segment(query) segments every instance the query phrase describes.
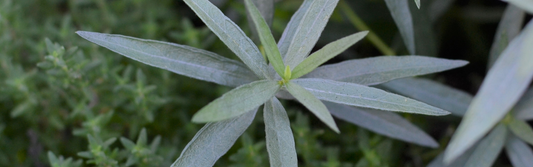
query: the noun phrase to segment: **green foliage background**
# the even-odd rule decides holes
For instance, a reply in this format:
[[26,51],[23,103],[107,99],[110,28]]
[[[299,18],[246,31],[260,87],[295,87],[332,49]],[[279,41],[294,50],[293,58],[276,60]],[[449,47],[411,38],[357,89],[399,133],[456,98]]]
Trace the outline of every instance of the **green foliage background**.
[[[127,35],[188,45],[212,51],[224,55],[234,55],[205,26],[183,2],[170,0],[151,1],[147,0],[2,0],[0,4],[0,166],[47,166],[51,165],[86,166],[85,162],[105,157],[111,164],[143,166],[169,166],[202,125],[190,123],[192,115],[209,102],[227,92],[229,88],[181,76],[136,62],[90,43],[76,35],[75,31],[80,30]],[[430,149],[380,136],[345,122],[337,121],[342,134],[338,135],[307,113],[303,107],[293,102],[286,103],[301,166],[424,166],[443,150],[451,135],[451,129],[458,124],[459,118],[449,116],[440,118],[407,114],[403,116],[433,136],[442,146],[437,149]],[[471,0],[455,2],[431,27],[435,34],[434,49],[427,51],[428,56],[468,60],[471,64],[464,68],[428,77],[474,94],[484,77],[492,37],[505,3]],[[229,152],[217,162],[217,166],[269,166],[264,137],[264,125],[258,116],[250,127]],[[397,30],[383,1],[361,0],[348,3],[351,7],[377,35],[399,53],[406,53]],[[319,46],[357,31],[337,8],[319,41]],[[298,0],[285,0],[277,3],[272,30],[275,38],[279,38],[291,16],[302,2]],[[250,35],[243,2],[231,0],[219,0],[213,2]],[[332,61],[380,55],[379,51],[368,41],[363,41]],[[119,139],[107,147],[97,148],[90,145],[89,138],[104,141],[114,138]],[[73,158],[77,163],[67,164],[60,160],[50,164],[49,159],[61,156]],[[147,128],[147,143],[138,144],[137,139],[143,128]],[[125,137],[139,145],[135,149],[127,148]],[[83,150],[103,155],[85,158]],[[421,12],[430,13],[424,5],[432,1],[422,1]],[[496,164],[509,164],[502,157]]]

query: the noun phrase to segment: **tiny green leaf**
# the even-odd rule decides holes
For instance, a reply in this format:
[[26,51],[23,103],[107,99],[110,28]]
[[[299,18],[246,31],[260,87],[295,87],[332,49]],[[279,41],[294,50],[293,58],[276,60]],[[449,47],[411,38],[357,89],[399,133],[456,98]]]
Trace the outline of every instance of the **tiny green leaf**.
[[310,55],[309,57],[304,60],[293,69],[292,79],[298,78],[312,71],[319,66],[334,57],[343,52],[348,48],[363,38],[368,34],[368,31],[365,31],[357,33],[345,37],[330,43],[325,46],[319,50]]
[[498,124],[492,131],[489,135],[482,139],[478,145],[476,146],[474,151],[465,165],[465,167],[473,167],[486,166],[488,167],[492,165],[496,159],[503,148],[507,135],[507,128],[502,124]]
[[509,128],[514,134],[516,136],[530,144],[533,145],[533,130],[525,121],[517,119],[512,119],[512,121],[508,123]]
[[292,72],[291,71],[290,66],[286,66],[284,72],[283,79],[286,80],[290,80],[292,76]]
[[533,164],[533,152],[530,146],[529,146],[518,138],[511,134],[508,138],[505,146],[507,154],[511,162],[514,167],[527,167]]
[[273,98],[264,104],[264,117],[266,137],[267,147],[271,166],[298,166],[297,154],[296,153],[295,144],[292,131],[291,132],[290,122],[285,110],[282,105],[277,98]]
[[218,159],[225,154],[248,127],[254,119],[257,109],[254,109],[242,115],[229,119],[217,122],[208,123],[201,129],[197,133],[184,149],[179,157],[170,167],[196,166],[213,166]]
[[321,79],[297,79],[292,81],[302,86],[318,98],[323,100],[348,105],[383,110],[401,112],[440,116],[449,114],[449,112],[443,110],[426,104],[415,100],[394,94],[378,89],[357,84]]
[[331,115],[324,104],[311,93],[304,88],[297,84],[292,82],[288,82],[287,84],[286,82],[286,88],[289,93],[290,93],[301,103],[315,115],[323,122],[327,125],[334,131],[338,133],[340,133],[340,132],[333,119]]
[[251,0],[245,0],[246,8],[250,14],[251,17],[256,28],[261,42],[265,49],[265,51],[269,61],[273,66],[278,75],[282,76],[285,65],[284,64],[277,46],[274,38],[268,25],[265,21],[261,15],[260,11],[259,11]]
[[279,90],[280,86],[276,81],[260,80],[244,85],[238,87],[234,89],[213,101],[204,107],[193,116],[192,121],[195,122],[213,122],[222,120],[230,118],[241,115],[261,105],[267,101],[274,96],[277,91]]

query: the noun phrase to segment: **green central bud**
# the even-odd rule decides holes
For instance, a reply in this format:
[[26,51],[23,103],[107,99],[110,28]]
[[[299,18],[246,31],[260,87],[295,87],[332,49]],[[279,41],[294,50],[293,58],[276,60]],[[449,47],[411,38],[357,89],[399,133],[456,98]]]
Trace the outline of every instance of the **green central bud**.
[[277,82],[281,85],[283,85],[288,82],[289,82],[289,81],[291,78],[292,73],[289,66],[287,65],[285,69],[284,74],[282,77],[282,80],[281,80]]

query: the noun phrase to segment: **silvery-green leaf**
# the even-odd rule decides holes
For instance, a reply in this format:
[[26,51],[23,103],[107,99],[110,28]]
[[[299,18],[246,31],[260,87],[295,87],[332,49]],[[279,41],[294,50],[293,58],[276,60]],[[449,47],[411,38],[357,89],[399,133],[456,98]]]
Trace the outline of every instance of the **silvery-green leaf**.
[[324,104],[311,93],[301,86],[297,84],[292,82],[289,82],[285,84],[287,91],[293,96],[309,110],[315,115],[323,122],[327,125],[334,131],[338,133],[340,133],[340,132],[333,119],[331,115]]
[[508,138],[505,146],[507,154],[511,162],[514,167],[530,167],[533,162],[533,151],[532,151],[530,146],[529,146],[518,138],[511,134]]
[[[413,25],[413,22],[410,10],[408,0],[385,0],[387,6],[392,16],[392,17],[396,24],[402,37],[405,44],[410,54],[415,54],[415,37]],[[418,1],[417,6],[419,5],[419,1],[420,0],[415,0],[416,3]]]
[[374,85],[400,78],[428,74],[448,70],[466,65],[469,62],[461,60],[453,60],[420,56],[382,56],[378,57],[374,57],[361,59],[349,60],[334,64],[326,65],[317,68],[313,71],[303,77],[310,78],[320,78],[353,83],[364,85]]
[[216,83],[228,86],[238,86],[258,79],[245,65],[240,62],[226,58],[211,52],[187,46],[164,42],[136,38],[125,36],[82,31],[78,31],[77,34],[90,41],[127,57],[146,64],[171,71],[179,74],[198,79]]
[[414,2],[415,2],[418,9],[420,9],[420,0],[414,0]]
[[448,164],[445,164],[443,160],[444,158],[444,154],[443,152],[430,162],[427,167],[464,167],[464,166],[474,151],[474,148],[478,146],[476,145],[472,148],[469,149],[454,161]]
[[533,1],[529,0],[505,0],[507,1],[511,4],[515,5],[525,10],[529,13],[533,14]]
[[394,94],[375,88],[351,83],[334,81],[333,80],[317,79],[296,79],[291,82],[299,84],[318,98],[322,100],[353,106],[377,109],[382,110],[401,112],[420,114],[440,116],[449,114],[449,112],[443,110],[426,104],[409,98]]
[[509,129],[514,133],[514,135],[518,137],[524,141],[532,145],[533,145],[533,130],[529,125],[528,123],[522,120],[516,119],[512,119],[512,120],[508,125]]
[[264,80],[260,80],[244,85],[238,87],[226,93],[222,96],[216,99],[201,109],[193,116],[192,121],[195,122],[213,122],[222,120],[238,116],[243,114],[261,105],[267,101],[274,96],[277,91],[279,90],[280,86],[276,81]]
[[533,46],[533,21],[530,21],[523,32],[511,42],[509,46],[505,49],[488,73],[480,89],[474,98],[469,108],[446,150],[445,157],[445,162],[450,162],[471,146],[484,135],[496,124],[500,121],[518,100],[529,85],[533,75]]
[[309,9],[310,5],[312,4],[313,0],[304,0],[304,1],[298,10],[292,16],[283,33],[279,41],[278,42],[278,47],[280,51],[282,58],[285,58],[292,41],[293,41],[297,33],[296,32],[299,28],[301,20],[302,21],[305,14]]
[[[274,0],[252,0],[259,11],[263,17],[269,27],[272,25],[273,18],[274,12]],[[257,40],[259,36],[256,28],[254,24],[250,14],[248,13],[247,17],[252,33],[254,36],[254,40]]]
[[254,24],[258,33],[260,41],[264,47],[268,59],[273,66],[276,72],[281,76],[283,76],[285,67],[279,51],[274,38],[267,23],[265,21],[261,15],[260,11],[255,7],[254,2],[251,2],[251,0],[245,0],[246,8],[251,17]]
[[525,15],[524,11],[517,7],[511,4],[509,4],[506,9],[498,26],[492,45],[489,56],[489,62],[488,66],[491,67],[498,57],[507,46],[509,42],[519,34],[522,27],[523,22]]
[[513,109],[515,114],[513,114],[517,117],[515,118],[527,120],[533,119],[533,88],[530,88],[520,99],[517,103]]
[[418,9],[415,4],[416,3],[409,2],[409,7],[411,14],[413,22],[415,47],[415,52],[417,55],[434,56],[438,56],[438,51],[437,40],[435,35],[433,23],[430,17],[431,17],[430,13],[433,11],[429,10],[431,9],[426,7]]
[[363,32],[356,33],[345,37],[330,43],[325,46],[319,50],[315,52],[296,66],[292,72],[292,78],[298,78],[310,72],[322,64],[334,57],[343,52],[348,48],[363,38],[368,34],[368,31],[361,31]]
[[403,78],[384,83],[378,86],[394,92],[420,101],[439,108],[449,111],[454,115],[463,116],[472,100],[472,95],[462,91],[437,82],[428,79],[418,78]]
[[284,108],[277,98],[273,98],[264,104],[264,117],[266,137],[266,143],[269,155],[270,162],[270,166],[277,166],[281,167],[298,166],[298,163],[294,140],[290,125],[290,121]]
[[232,21],[227,17],[215,6],[207,0],[183,0],[223,42],[249,67],[257,76],[262,78],[266,78],[270,76],[269,72],[268,67],[262,55],[257,47],[250,38],[248,38],[244,32]]
[[507,129],[504,124],[499,124],[493,129],[491,133],[481,140],[479,144],[475,147],[474,151],[465,165],[465,167],[491,167],[494,162],[503,148],[507,135]]
[[257,111],[257,108],[237,117],[217,122],[207,123],[203,128],[199,130],[193,138],[187,145],[182,152],[180,156],[172,165],[172,167],[195,166],[213,166],[218,159],[225,154],[248,127],[253,120]]
[[356,107],[352,107],[325,101],[324,103],[330,112],[335,117],[365,128],[382,135],[423,146],[434,148],[438,147],[438,143],[433,138],[405,119],[397,114],[392,112]]
[[298,23],[298,26],[294,27],[287,27],[290,28],[297,28],[292,32],[296,34],[285,34],[289,36],[287,43],[289,45],[286,52],[281,52],[284,56],[285,64],[291,67],[294,67],[304,60],[306,56],[308,56],[310,52],[315,45],[338,2],[338,0],[314,0],[310,2],[309,6],[302,11],[302,17],[294,17],[290,19],[292,23],[292,19],[301,19],[294,21]]

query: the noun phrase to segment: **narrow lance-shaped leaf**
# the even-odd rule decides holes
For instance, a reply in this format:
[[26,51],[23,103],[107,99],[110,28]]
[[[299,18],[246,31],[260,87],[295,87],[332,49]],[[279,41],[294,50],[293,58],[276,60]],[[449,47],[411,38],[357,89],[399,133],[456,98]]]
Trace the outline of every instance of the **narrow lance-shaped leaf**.
[[420,9],[420,0],[414,0],[414,2],[415,2],[418,9]]
[[533,130],[529,125],[528,123],[522,120],[516,119],[512,119],[510,123],[508,124],[509,128],[514,134],[516,136],[528,143],[532,145],[533,145]]
[[285,110],[282,105],[277,98],[273,98],[264,104],[264,117],[266,137],[267,147],[271,166],[294,166],[294,167],[298,166],[297,154],[296,153],[295,144],[292,131],[291,132],[290,122]]
[[368,34],[368,31],[363,31],[340,39],[329,44],[325,46],[321,49],[315,52],[295,67],[292,73],[292,79],[298,78],[310,72],[322,64],[334,57],[343,52],[351,46],[363,38]]
[[293,96],[308,109],[315,115],[323,122],[327,125],[334,131],[338,133],[341,133],[336,125],[334,120],[324,104],[311,93],[304,88],[297,84],[292,82],[288,82],[287,84],[286,82],[286,88],[289,93]]
[[530,88],[521,98],[517,103],[513,109],[515,111],[514,114],[517,117],[515,118],[527,120],[533,119],[533,88]]
[[491,129],[495,124],[499,122],[517,101],[529,85],[533,75],[533,46],[533,21],[530,21],[523,32],[517,38],[516,37],[504,51],[493,67],[488,73],[478,93],[474,99],[446,150],[445,157],[445,162],[450,162],[471,146]]
[[[274,14],[274,6],[275,0],[252,0],[252,1],[255,5],[263,17],[268,26],[271,27],[272,25],[273,18]],[[254,37],[252,38],[257,44],[257,41],[255,41],[259,39],[259,37],[256,26],[253,23],[253,21],[250,14],[248,12],[247,17],[248,23]]]
[[304,1],[300,7],[296,12],[297,13],[293,14],[282,35],[278,42],[278,47],[280,51],[282,58],[286,58],[285,57],[288,51],[290,44],[294,39],[297,33],[295,32],[299,29],[300,23],[300,21],[304,19],[303,18],[313,1],[314,0],[304,0]]
[[499,124],[494,128],[490,134],[480,141],[480,143],[476,146],[474,151],[465,165],[465,167],[484,167],[482,166],[490,167],[495,161],[501,151],[503,147],[506,142],[507,132],[507,128],[503,124]]
[[195,122],[213,122],[222,120],[238,116],[243,114],[246,112],[258,107],[267,101],[274,96],[277,91],[279,90],[280,86],[276,81],[260,80],[244,85],[238,87],[226,93],[222,96],[213,101],[204,107],[193,116],[192,121]]
[[529,146],[518,138],[511,134],[510,134],[508,138],[507,142],[505,146],[507,154],[511,162],[514,167],[528,167],[532,165],[533,163],[533,151],[532,151],[530,146]]
[[248,38],[244,32],[232,21],[228,18],[215,6],[207,0],[183,0],[203,21],[238,57],[259,77],[263,79],[270,76],[267,65],[259,50],[250,38]]
[[533,1],[527,0],[505,0],[512,4],[517,6],[525,10],[529,13],[533,13]]
[[282,77],[285,67],[279,51],[274,38],[271,32],[269,27],[261,15],[260,11],[259,11],[251,0],[245,0],[246,8],[252,19],[258,33],[261,42],[265,49],[266,54],[270,62],[273,66],[276,72]]
[[289,28],[298,28],[293,32],[296,34],[286,34],[294,37],[288,41],[288,47],[284,57],[285,59],[285,64],[291,67],[295,67],[308,56],[310,52],[318,40],[319,37],[330,17],[338,2],[338,0],[312,0],[310,5],[304,13],[299,22],[298,26]]
[[248,127],[253,120],[258,109],[254,109],[240,116],[218,122],[208,123],[201,129],[196,134],[183,150],[180,156],[172,165],[172,167],[195,166],[213,166],[218,159],[225,154]]
[[439,155],[428,164],[427,167],[464,167],[464,166],[474,151],[474,147],[475,148],[477,145],[472,148],[471,148],[464,153],[458,158],[454,161],[450,163],[446,164],[445,164],[443,160],[444,158],[444,153],[439,154]]
[[187,46],[164,42],[142,39],[119,35],[105,34],[92,32],[78,31],[77,34],[90,41],[134,60],[156,67],[164,69],[193,78],[228,86],[237,86],[252,82],[258,78],[245,65],[240,62],[226,58],[211,52]]
[[417,56],[379,56],[381,57],[376,57],[343,61],[339,63],[321,66],[303,77],[308,78],[320,78],[353,83],[364,85],[374,85],[400,78],[428,74],[448,70],[466,65],[469,62],[461,60],[454,60]]
[[384,111],[364,108],[352,107],[325,101],[324,103],[330,112],[335,117],[365,128],[382,135],[423,146],[434,148],[438,147],[438,143],[430,136],[397,114],[393,112]]
[[402,112],[420,114],[440,116],[449,114],[449,112],[443,110],[412,99],[394,94],[378,89],[361,85],[322,79],[297,79],[292,81],[302,86],[318,98],[323,100],[348,105],[382,110]]
[[525,15],[524,11],[517,7],[511,4],[509,4],[506,9],[498,26],[490,52],[489,57],[489,69],[494,63],[498,57],[507,46],[509,42],[519,34],[522,27],[523,22]]
[[[387,7],[388,7],[392,17],[396,24],[402,37],[405,44],[410,54],[415,54],[415,37],[413,25],[413,21],[409,7],[409,3],[407,2],[410,0],[385,0]],[[419,0],[415,0],[415,2],[418,1],[417,6],[419,9]]]
[[403,78],[387,82],[382,84],[378,86],[386,89],[428,104],[451,112],[454,115],[463,116],[474,96],[462,91],[428,79],[418,78]]

